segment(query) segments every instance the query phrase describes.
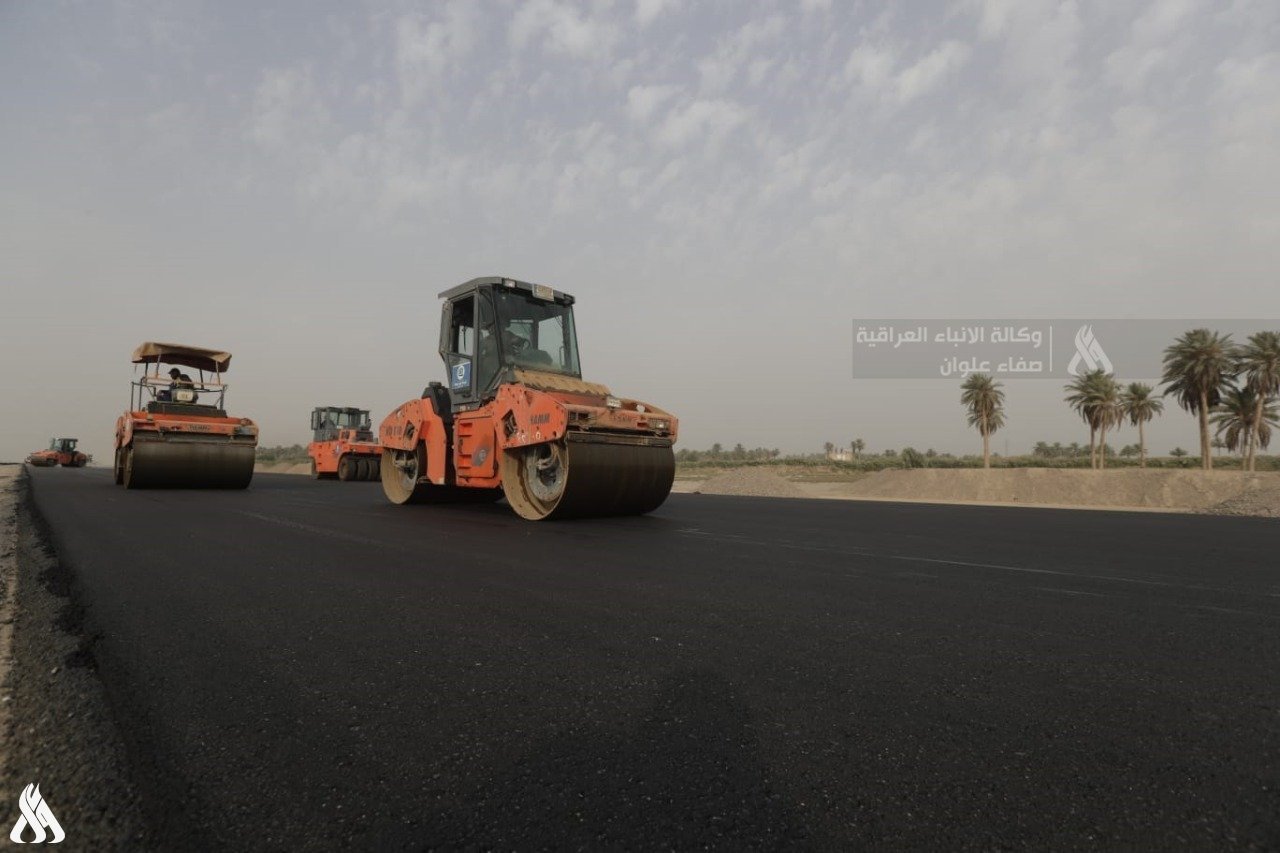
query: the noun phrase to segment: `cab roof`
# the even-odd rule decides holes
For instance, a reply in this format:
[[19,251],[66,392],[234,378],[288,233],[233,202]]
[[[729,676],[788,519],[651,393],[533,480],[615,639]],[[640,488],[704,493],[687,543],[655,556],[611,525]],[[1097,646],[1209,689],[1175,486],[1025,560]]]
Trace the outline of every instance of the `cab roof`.
[[132,362],[136,364],[144,364],[161,363],[184,366],[199,370],[204,370],[220,373],[228,370],[232,355],[228,352],[171,343],[153,342],[144,342],[133,351]]
[[[463,294],[487,287],[498,288],[498,287],[516,290],[564,305],[572,305],[575,301],[572,295],[541,285],[537,285],[508,277],[490,276],[475,278],[440,293],[439,297],[443,299],[452,299]],[[540,293],[550,292],[550,298]]]

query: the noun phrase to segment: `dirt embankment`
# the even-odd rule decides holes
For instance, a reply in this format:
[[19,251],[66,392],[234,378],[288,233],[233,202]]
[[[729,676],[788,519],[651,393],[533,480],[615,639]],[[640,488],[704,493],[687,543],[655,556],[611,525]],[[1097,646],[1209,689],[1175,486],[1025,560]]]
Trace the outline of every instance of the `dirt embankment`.
[[1124,509],[1139,509],[1280,517],[1280,471],[1245,475],[1237,471],[1207,472],[1190,470],[1142,469],[1131,468],[1097,471],[1074,469],[894,469],[855,475],[844,481],[804,482],[785,469],[747,468],[719,472],[703,481],[681,480],[677,491],[755,496],[1026,505]]
[[310,475],[310,463],[256,463],[254,469],[255,473],[264,473],[306,475]]
[[[65,835],[65,850],[160,850],[151,842],[135,780],[108,696],[98,675],[95,651],[97,637],[75,599],[73,579],[53,551],[50,535],[35,510],[20,466],[0,466],[0,671],[0,789],[7,798],[6,821],[17,819],[17,798],[27,785],[36,785]],[[37,841],[36,831],[26,826],[23,841]],[[5,823],[0,831],[8,833],[14,824]]]

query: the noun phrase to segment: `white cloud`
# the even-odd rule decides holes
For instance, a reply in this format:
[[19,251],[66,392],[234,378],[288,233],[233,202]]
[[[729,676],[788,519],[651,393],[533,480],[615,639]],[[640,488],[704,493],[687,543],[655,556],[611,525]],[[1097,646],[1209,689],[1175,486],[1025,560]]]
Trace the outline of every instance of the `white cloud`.
[[642,27],[648,26],[670,8],[675,5],[675,0],[636,0],[635,21]]
[[629,117],[633,120],[639,122],[645,122],[652,116],[655,110],[680,90],[680,87],[673,85],[646,85],[633,87],[628,91],[626,109]]
[[663,121],[657,132],[658,141],[668,146],[681,147],[700,139],[714,146],[747,122],[750,113],[742,106],[732,101],[720,99],[699,99],[672,110]]
[[747,64],[758,58],[760,53],[785,30],[786,20],[780,14],[767,18],[749,21],[729,35],[718,40],[715,51],[697,63],[703,89],[710,93],[721,93],[731,84]]
[[913,65],[903,70],[896,78],[896,96],[899,101],[906,102],[929,93],[961,68],[968,60],[970,53],[968,46],[957,41],[949,40],[940,45]]
[[993,38],[1004,35],[1009,25],[1010,20],[1017,8],[1025,0],[979,0],[978,4],[979,16],[979,30],[984,37]]
[[512,47],[523,48],[532,42],[538,42],[547,52],[579,59],[600,59],[609,57],[618,38],[618,31],[615,24],[603,16],[583,15],[572,5],[551,0],[529,0],[520,6],[510,24],[508,35]]
[[895,61],[894,51],[886,46],[861,43],[851,52],[844,68],[844,73],[847,80],[857,83],[868,89],[879,90],[891,80]]
[[889,45],[864,41],[852,50],[843,68],[843,77],[866,91],[883,99],[905,103],[927,94],[941,85],[969,61],[970,47],[956,40],[949,40],[940,44],[914,63],[895,73],[898,53]]
[[395,22],[395,56],[397,75],[404,103],[409,106],[417,103],[428,91],[439,87],[451,68],[455,67],[476,47],[479,26],[474,5],[466,0],[457,0],[442,7],[437,19],[417,12],[404,15]]
[[270,69],[265,72],[255,92],[247,135],[267,150],[286,151],[313,144],[328,122],[328,112],[315,86],[310,69],[305,67]]

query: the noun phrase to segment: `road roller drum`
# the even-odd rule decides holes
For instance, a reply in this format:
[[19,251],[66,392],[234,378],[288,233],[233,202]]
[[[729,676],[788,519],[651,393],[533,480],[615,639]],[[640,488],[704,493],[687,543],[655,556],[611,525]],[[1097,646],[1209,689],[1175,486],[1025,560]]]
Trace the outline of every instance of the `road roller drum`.
[[522,517],[531,520],[641,514],[648,513],[662,504],[669,494],[674,480],[674,454],[672,448],[575,441],[545,444],[505,453],[502,462],[503,489],[509,504]]
[[253,475],[256,450],[252,445],[190,441],[144,441],[135,439],[133,446],[127,450],[124,462],[124,485],[128,488],[177,488],[242,489],[248,487]]

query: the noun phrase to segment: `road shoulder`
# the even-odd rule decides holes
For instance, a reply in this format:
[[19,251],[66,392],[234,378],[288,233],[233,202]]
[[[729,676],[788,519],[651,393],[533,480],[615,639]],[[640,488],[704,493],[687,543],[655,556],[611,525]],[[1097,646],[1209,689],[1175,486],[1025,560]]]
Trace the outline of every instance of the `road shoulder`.
[[57,561],[47,529],[34,510],[29,480],[19,466],[0,468],[0,549],[3,575],[0,634],[0,710],[0,827],[7,835],[18,815],[17,796],[29,784],[35,783],[66,835],[66,849],[123,850],[149,849],[148,835],[123,745],[93,655],[93,637],[86,632],[83,611],[74,598],[74,587],[69,571]]

